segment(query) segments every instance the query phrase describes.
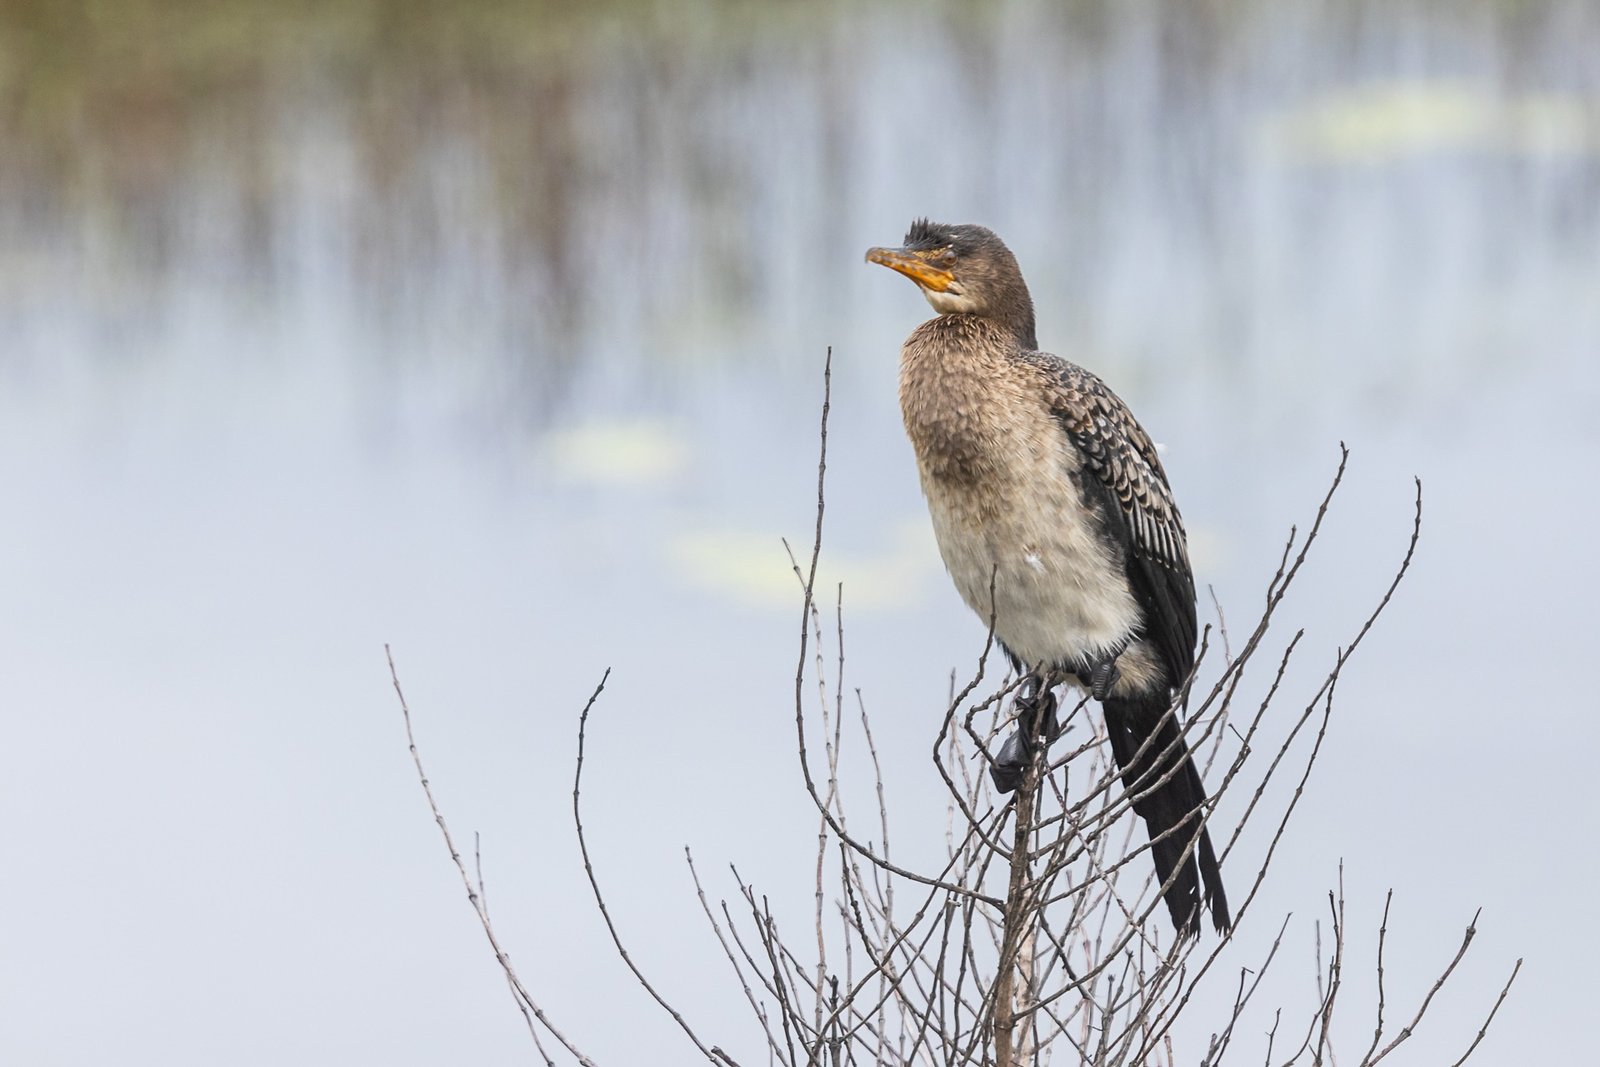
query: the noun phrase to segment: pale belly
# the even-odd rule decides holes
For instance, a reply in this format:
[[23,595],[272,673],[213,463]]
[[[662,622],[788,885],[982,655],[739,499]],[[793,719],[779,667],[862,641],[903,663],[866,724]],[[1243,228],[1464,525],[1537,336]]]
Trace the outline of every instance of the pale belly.
[[1091,663],[1121,648],[1140,627],[1142,619],[1127,585],[1122,566],[1100,542],[1077,501],[1074,487],[1065,479],[1034,490],[1015,503],[989,498],[979,508],[968,493],[957,492],[924,478],[925,490],[942,558],[962,598],[987,625],[992,617],[995,637],[1028,667]]

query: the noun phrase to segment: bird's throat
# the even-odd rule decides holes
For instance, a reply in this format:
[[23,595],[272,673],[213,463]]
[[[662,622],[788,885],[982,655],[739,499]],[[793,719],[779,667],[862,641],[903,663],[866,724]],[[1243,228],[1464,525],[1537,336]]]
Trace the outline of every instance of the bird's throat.
[[1007,355],[1016,349],[1015,342],[987,320],[971,315],[945,315],[929,321],[912,333],[901,350],[900,397],[905,425],[924,477],[968,485],[989,479],[1003,463],[1009,405],[1020,398],[1013,380],[1017,370]]

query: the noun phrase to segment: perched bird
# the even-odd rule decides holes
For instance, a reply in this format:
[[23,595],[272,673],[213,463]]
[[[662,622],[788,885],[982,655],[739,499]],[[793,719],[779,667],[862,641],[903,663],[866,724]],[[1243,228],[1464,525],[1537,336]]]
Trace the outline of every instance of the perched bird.
[[871,248],[866,258],[911,278],[938,314],[913,330],[900,351],[900,400],[941,554],[961,597],[992,629],[1024,681],[1018,700],[1022,728],[1005,744],[990,770],[1003,793],[1016,789],[1030,760],[1037,730],[1054,739],[1054,686],[1073,683],[1101,701],[1115,761],[1153,842],[1152,853],[1173,923],[1182,934],[1197,931],[1202,892],[1219,933],[1231,924],[1216,854],[1202,820],[1206,792],[1179,727],[1173,696],[1194,667],[1196,639],[1195,594],[1184,529],[1154,445],[1126,406],[1097,376],[1065,359],[1038,350],[1033,302],[1013,254],[992,231],[977,225],[945,225],[914,221],[900,249]]

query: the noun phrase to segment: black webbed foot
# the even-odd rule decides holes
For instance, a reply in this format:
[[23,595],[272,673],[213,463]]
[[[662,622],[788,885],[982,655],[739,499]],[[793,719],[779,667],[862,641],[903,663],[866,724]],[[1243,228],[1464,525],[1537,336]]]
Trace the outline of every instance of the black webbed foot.
[[1088,678],[1092,694],[1097,701],[1104,702],[1121,676],[1120,669],[1116,666],[1117,654],[1093,665]]
[[1030,679],[1024,690],[1015,700],[1018,727],[1005,741],[990,768],[991,778],[998,792],[1008,794],[1018,789],[1033,757],[1038,738],[1043,737],[1046,747],[1054,741],[1059,732],[1054,693],[1035,677]]
[[1022,784],[1025,771],[1031,760],[1030,746],[1025,742],[1023,731],[1017,730],[1005,741],[990,768],[991,779],[996,790],[1002,794],[1012,793]]

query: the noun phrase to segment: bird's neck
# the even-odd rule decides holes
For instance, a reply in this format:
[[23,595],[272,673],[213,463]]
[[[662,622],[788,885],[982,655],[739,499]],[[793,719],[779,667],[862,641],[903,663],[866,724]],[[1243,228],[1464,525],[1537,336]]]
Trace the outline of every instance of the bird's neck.
[[1034,351],[1038,349],[1034,307],[1029,292],[1019,279],[1017,284],[1005,291],[991,307],[989,314],[984,316],[994,328],[1010,336],[1021,350]]
[[1024,289],[1019,295],[1016,303],[1008,309],[1003,319],[999,320],[998,325],[1012,335],[1020,349],[1028,351],[1038,350],[1034,309],[1030,297]]
[[969,314],[942,315],[918,327],[901,348],[900,397],[905,425],[925,477],[969,483],[992,477],[1007,439],[1006,419],[1009,406],[1018,402],[1014,356],[1022,350],[1014,337],[991,319]]

